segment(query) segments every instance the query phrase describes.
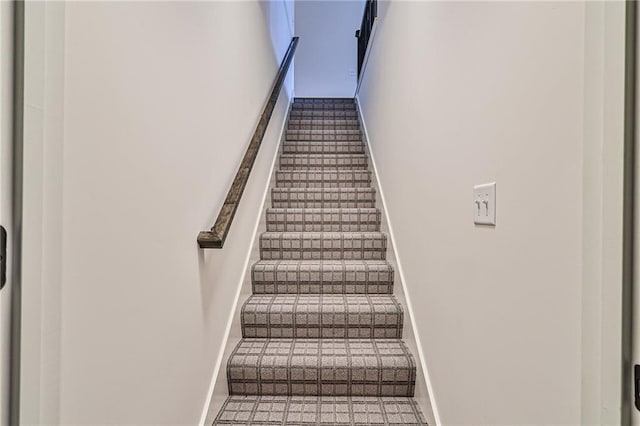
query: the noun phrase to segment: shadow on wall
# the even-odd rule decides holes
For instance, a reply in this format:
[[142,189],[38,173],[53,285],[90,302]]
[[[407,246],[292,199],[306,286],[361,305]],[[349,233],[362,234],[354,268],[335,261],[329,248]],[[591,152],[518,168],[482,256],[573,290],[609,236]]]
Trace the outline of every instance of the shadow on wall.
[[[277,63],[281,62],[285,54],[293,36],[295,35],[295,24],[294,20],[295,14],[295,0],[281,0],[279,1],[270,1],[260,2],[261,7],[267,23],[269,24],[272,49]],[[285,82],[285,89],[289,97],[293,96],[294,85],[293,78],[293,63]]]

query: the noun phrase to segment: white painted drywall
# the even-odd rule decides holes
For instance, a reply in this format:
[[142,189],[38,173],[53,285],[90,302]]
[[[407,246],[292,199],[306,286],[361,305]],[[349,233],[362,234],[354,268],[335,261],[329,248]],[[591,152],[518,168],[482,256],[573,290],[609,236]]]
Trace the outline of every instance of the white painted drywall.
[[27,424],[197,424],[200,418],[246,259],[280,129],[293,88],[291,78],[281,96],[223,250],[201,251],[196,245],[196,235],[213,223],[250,139],[291,35],[287,21],[291,21],[277,5],[255,2],[109,2],[35,3],[28,18],[34,75],[28,77],[31,99],[25,166],[25,229],[29,228],[25,250],[25,283],[24,340],[33,345],[24,350],[23,419]]
[[624,90],[625,2],[597,2],[585,3],[585,78],[583,172],[583,196],[582,337],[582,413],[581,424],[621,425],[622,377],[622,312],[622,230],[624,131]]
[[20,376],[20,421],[24,424],[56,424],[59,420],[59,406],[62,270],[62,197],[64,126],[64,50],[65,10],[63,2],[25,2],[25,49],[24,165],[23,169],[24,193],[22,244],[22,302]]
[[297,97],[354,97],[357,79],[355,75],[350,75],[350,71],[357,72],[357,40],[354,32],[360,28],[364,5],[364,0],[341,0],[337,1],[297,0],[295,11],[295,25],[296,35],[300,36],[300,43],[295,62],[295,93]]
[[[581,3],[553,2],[416,2],[390,1],[381,3],[379,25],[364,79],[358,96],[385,196],[410,302],[416,307],[415,318],[441,421],[447,425],[579,424],[589,422],[615,423],[620,411],[610,405],[612,388],[619,377],[612,369],[616,348],[603,349],[603,345],[616,342],[611,333],[619,307],[615,263],[620,260],[616,243],[621,235],[615,219],[620,209],[618,162],[621,94],[620,49],[605,47],[620,42],[621,14],[618,6],[608,6],[607,12]],[[497,181],[497,227],[473,226],[472,186]],[[587,259],[599,260],[603,269],[585,306]],[[597,375],[582,368],[584,340],[589,338],[589,365],[599,369]],[[602,385],[606,395],[584,395],[583,388]],[[588,53],[595,62],[585,59],[585,52],[594,44],[603,43],[600,51]],[[584,330],[585,324],[603,324],[597,331]],[[588,238],[600,246],[595,252],[586,246]],[[603,209],[601,213],[585,216],[586,208]],[[592,163],[599,161],[604,174],[599,176]],[[602,318],[592,311],[601,302]],[[584,228],[602,224],[589,235]],[[590,188],[597,192],[589,199],[584,196]],[[598,95],[606,99],[607,114]],[[594,411],[583,404],[596,404]],[[600,123],[586,123],[591,117]],[[593,293],[603,290],[601,299]]]

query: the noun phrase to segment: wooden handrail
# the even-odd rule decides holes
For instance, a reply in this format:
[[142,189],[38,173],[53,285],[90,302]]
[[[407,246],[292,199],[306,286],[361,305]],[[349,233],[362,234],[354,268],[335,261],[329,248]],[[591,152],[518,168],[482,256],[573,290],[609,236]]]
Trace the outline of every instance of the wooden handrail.
[[355,37],[358,39],[357,44],[357,72],[358,80],[360,80],[362,76],[362,72],[364,64],[365,56],[371,35],[374,23],[377,17],[377,0],[367,0],[365,4],[360,30],[356,30]]
[[274,109],[298,43],[299,37],[293,37],[281,64],[273,85],[270,96],[265,106],[245,154],[214,225],[210,231],[201,231],[196,239],[200,248],[222,248],[230,228],[259,149]]

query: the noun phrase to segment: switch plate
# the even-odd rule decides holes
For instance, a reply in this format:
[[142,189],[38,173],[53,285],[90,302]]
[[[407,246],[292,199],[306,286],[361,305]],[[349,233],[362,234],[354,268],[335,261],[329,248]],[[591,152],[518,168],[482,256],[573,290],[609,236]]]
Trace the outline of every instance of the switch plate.
[[350,69],[349,72],[349,76],[356,76],[356,70],[354,69]]
[[484,225],[496,225],[496,182],[489,183],[474,186],[473,210],[474,212],[474,223]]

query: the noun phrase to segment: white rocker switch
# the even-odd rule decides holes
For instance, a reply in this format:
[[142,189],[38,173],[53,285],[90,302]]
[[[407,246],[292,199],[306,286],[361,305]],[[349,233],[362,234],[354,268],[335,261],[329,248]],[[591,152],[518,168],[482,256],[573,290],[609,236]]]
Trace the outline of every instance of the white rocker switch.
[[473,211],[474,223],[481,225],[496,225],[496,182],[486,184],[478,185],[474,186]]

